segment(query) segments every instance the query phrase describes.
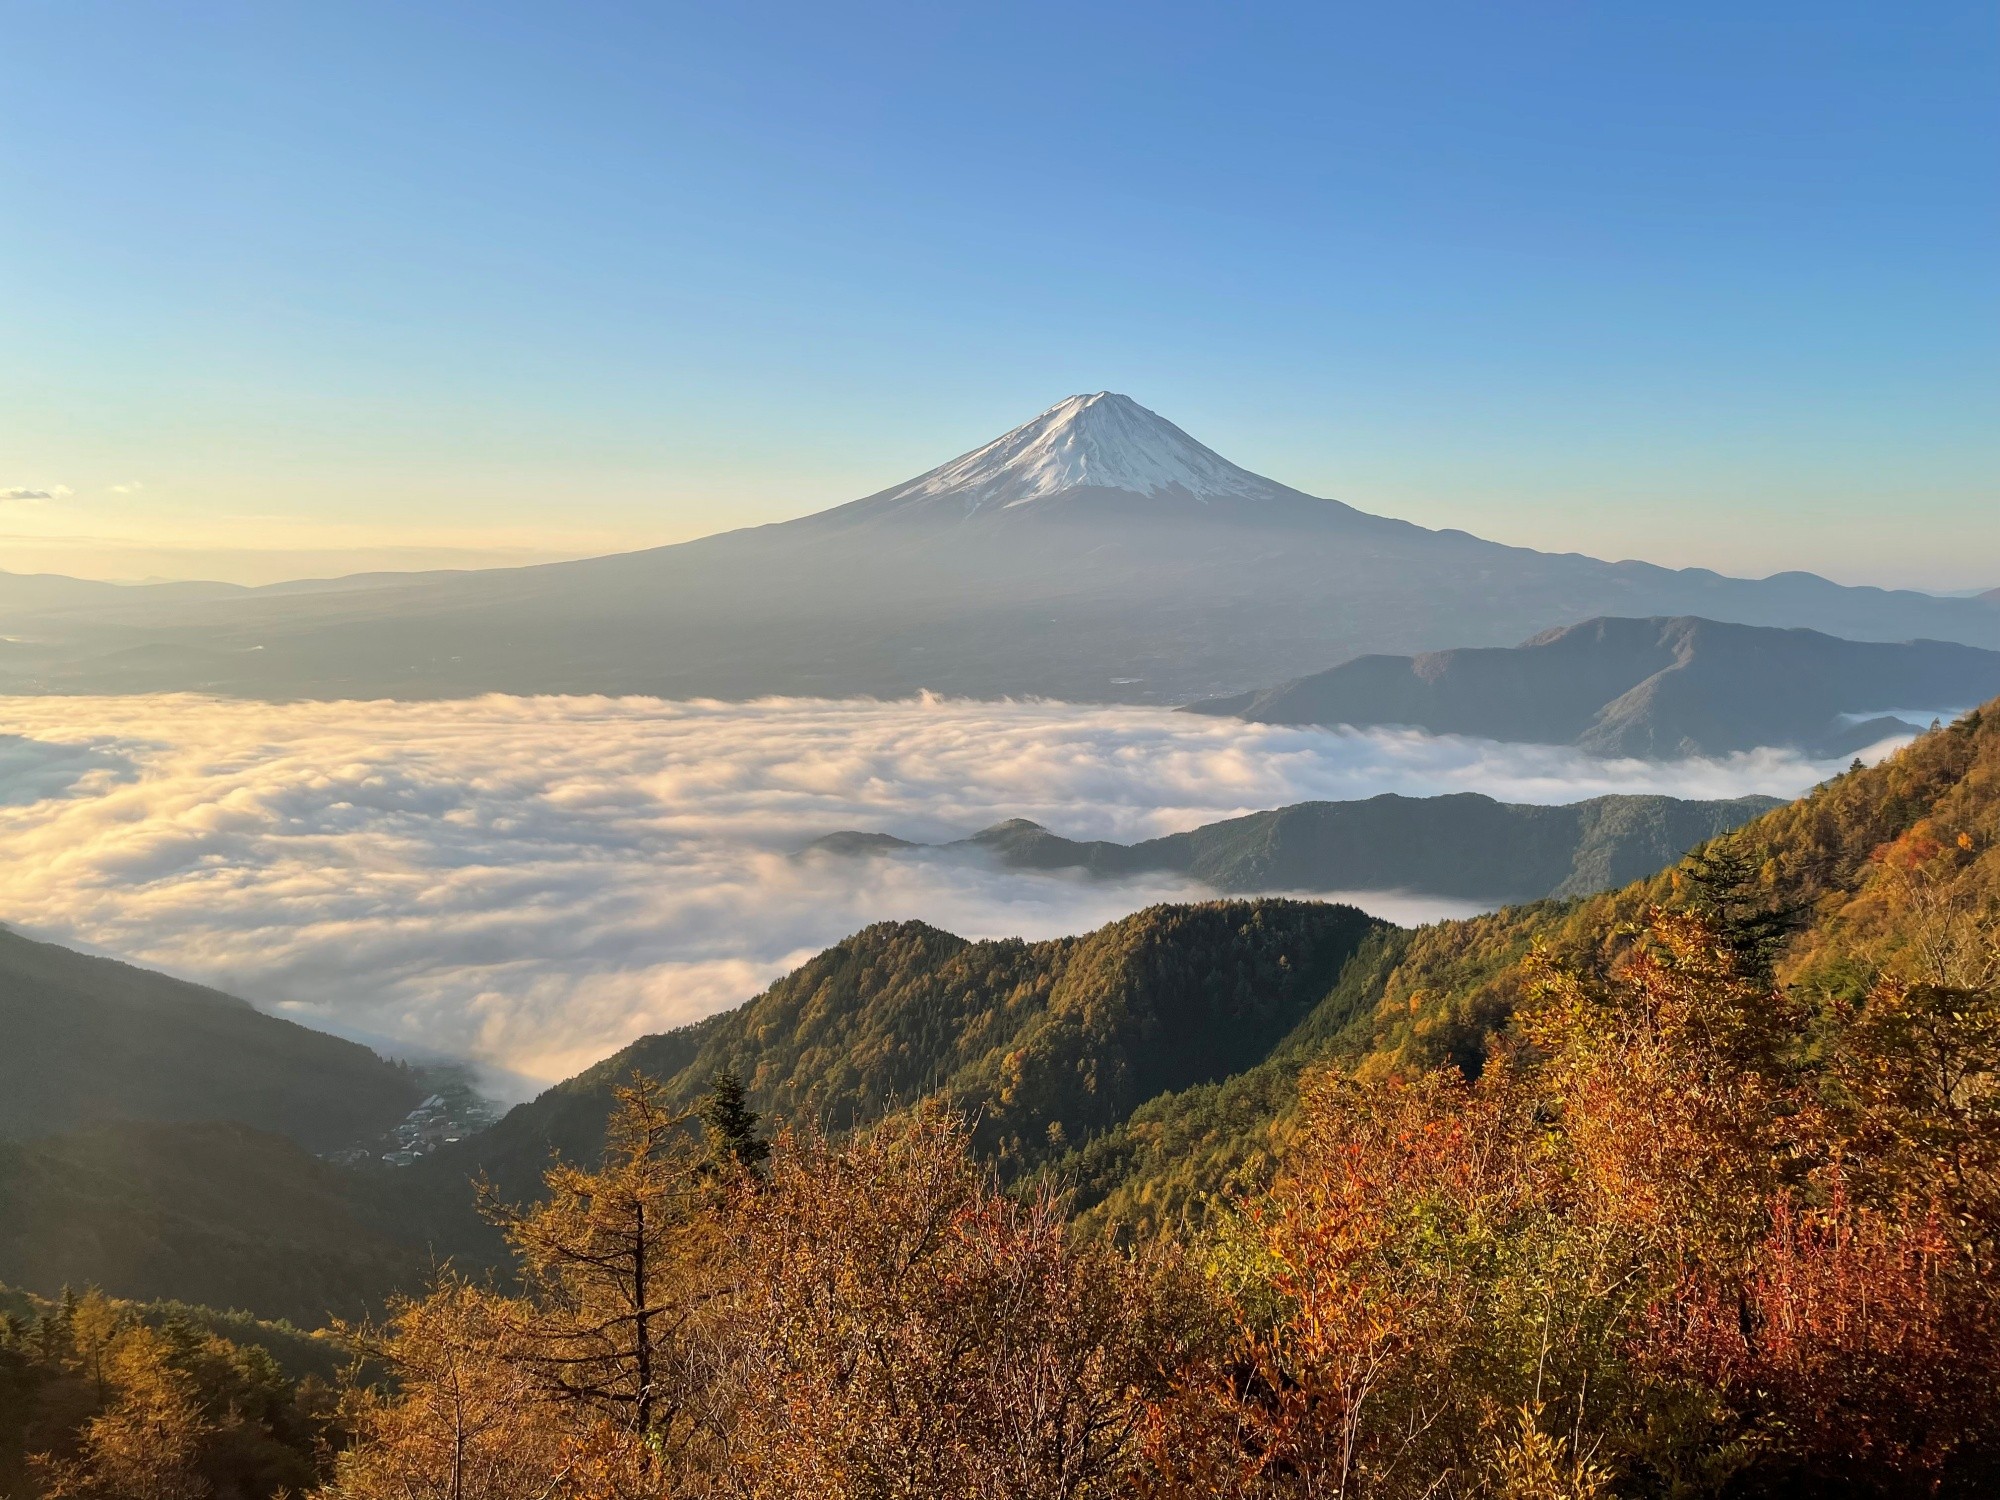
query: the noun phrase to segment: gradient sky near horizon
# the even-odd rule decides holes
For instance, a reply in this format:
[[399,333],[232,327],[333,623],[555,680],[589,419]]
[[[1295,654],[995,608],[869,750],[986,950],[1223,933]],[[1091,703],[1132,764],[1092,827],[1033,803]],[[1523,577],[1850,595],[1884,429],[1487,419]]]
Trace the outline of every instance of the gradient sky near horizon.
[[0,151],[0,568],[103,576],[283,577],[382,566],[474,565],[624,549],[800,514],[887,486],[978,444],[1074,390],[1124,390],[1250,469],[1373,510],[1521,544],[1756,574],[1803,566],[1842,580],[1956,589],[2000,582],[2000,7],[1978,4],[1191,4],[393,4],[294,5],[17,0],[0,11],[9,93]]

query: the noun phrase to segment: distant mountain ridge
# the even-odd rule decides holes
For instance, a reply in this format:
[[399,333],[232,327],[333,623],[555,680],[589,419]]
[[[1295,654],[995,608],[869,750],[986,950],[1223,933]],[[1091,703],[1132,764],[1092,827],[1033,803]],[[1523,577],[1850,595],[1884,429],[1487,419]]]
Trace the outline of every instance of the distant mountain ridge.
[[1508,741],[1574,745],[1597,755],[1655,757],[1723,754],[1769,746],[1794,748],[1816,756],[1839,756],[1923,726],[1888,715],[1890,710],[1958,710],[2000,693],[2000,652],[1929,640],[1895,643],[1850,641],[1803,629],[1778,630],[1690,617],[1640,619],[1602,618],[1544,632],[1512,648],[1465,648],[1407,656],[1366,656],[1270,688],[1190,704],[1187,711],[1277,724],[1394,725]]
[[250,696],[431,697],[485,693],[636,693],[672,697],[1010,695],[1166,704],[1245,691],[1361,654],[1508,644],[1551,627],[1602,616],[1693,615],[1891,641],[1923,637],[2000,647],[2000,613],[1987,601],[1843,586],[1800,572],[1755,580],[1517,548],[1366,513],[1252,474],[1124,395],[1073,395],[1006,434],[911,480],[822,513],[645,551],[528,568],[364,577],[245,590],[14,588],[0,577],[0,627],[19,638],[0,648],[0,690],[22,692],[201,690]]
[[1694,847],[1783,803],[1761,795],[1707,802],[1645,795],[1609,795],[1565,805],[1506,804],[1476,793],[1419,798],[1390,794],[1347,802],[1309,802],[1235,818],[1131,845],[1066,839],[1026,819],[1008,820],[950,845],[923,846],[879,833],[844,831],[818,839],[807,850],[860,857],[928,847],[983,852],[1009,868],[1078,870],[1109,879],[1157,872],[1187,875],[1223,893],[1400,891],[1501,903],[1588,895],[1651,875]]

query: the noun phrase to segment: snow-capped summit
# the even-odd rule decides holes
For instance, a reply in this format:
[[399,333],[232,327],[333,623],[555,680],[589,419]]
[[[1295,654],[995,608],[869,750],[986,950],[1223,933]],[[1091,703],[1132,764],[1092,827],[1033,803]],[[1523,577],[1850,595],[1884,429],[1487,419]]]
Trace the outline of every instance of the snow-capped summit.
[[1151,497],[1177,492],[1202,502],[1233,499],[1259,500],[1295,494],[1284,486],[1242,469],[1123,394],[1101,392],[1071,396],[992,442],[862,503],[872,511],[924,508],[941,500],[969,514],[1028,505],[1076,490],[1106,490]]

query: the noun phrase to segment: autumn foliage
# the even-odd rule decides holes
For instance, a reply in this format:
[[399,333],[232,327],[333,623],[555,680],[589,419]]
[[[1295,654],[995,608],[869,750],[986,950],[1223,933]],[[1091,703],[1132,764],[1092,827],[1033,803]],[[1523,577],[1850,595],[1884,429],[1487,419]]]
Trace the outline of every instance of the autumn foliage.
[[1215,1256],[1238,1326],[1222,1365],[1192,1368],[1154,1439],[1167,1490],[1180,1493],[1313,1496],[1988,1493],[2000,1451],[2000,1298],[1992,1274],[1994,1193],[1980,1126],[2000,1079],[1989,1034],[1992,999],[1922,997],[1886,984],[1857,1015],[1812,1016],[1747,969],[1743,949],[1700,914],[1656,910],[1629,960],[1608,976],[1531,960],[1531,1006],[1475,1084],[1451,1073],[1365,1083],[1330,1075],[1312,1085],[1283,1170],[1267,1194],[1231,1217]]
[[[333,1392],[322,1379],[289,1377],[265,1347],[220,1336],[190,1311],[118,1302],[92,1291],[68,1294],[30,1316],[0,1315],[0,1495],[69,1500],[220,1500],[306,1491],[315,1483],[320,1458],[340,1443]],[[263,1326],[297,1346],[311,1342],[294,1332]]]
[[1777,986],[1740,913],[1655,909],[1616,963],[1591,970],[1533,954],[1523,981],[1529,1000],[1474,1080],[1454,1070],[1363,1078],[1331,1069],[1307,1082],[1272,1181],[1219,1207],[1202,1233],[1125,1248],[1077,1231],[1048,1187],[1009,1193],[974,1153],[971,1125],[942,1107],[917,1108],[842,1137],[795,1125],[754,1149],[740,1097],[703,1136],[643,1078],[627,1086],[601,1169],[556,1165],[538,1206],[494,1211],[518,1249],[524,1280],[507,1295],[452,1280],[398,1312],[372,1346],[395,1381],[354,1386],[328,1496],[1059,1497],[1524,1497],[1982,1494],[2000,1473],[1993,1127],[1995,1004],[1990,992],[1884,981],[1861,1007],[1814,1007]]
[[706,1111],[680,1112],[643,1076],[626,1084],[599,1164],[552,1163],[537,1201],[487,1206],[516,1254],[510,1281],[441,1273],[432,1291],[340,1336],[353,1365],[339,1393],[283,1380],[263,1354],[88,1294],[0,1337],[0,1375],[30,1396],[6,1492],[84,1500],[179,1500],[316,1491],[326,1500],[643,1500],[647,1497],[1084,1500],[1094,1497],[1535,1497],[1993,1494],[1999,1481],[2000,1002],[1950,932],[1933,934],[1938,967],[1881,976],[1859,1002],[1778,981],[1754,909],[1693,904],[1651,910],[1605,963],[1528,956],[1520,1005],[1476,1072],[1323,1069],[1306,1080],[1267,1181],[1216,1204],[1201,1228],[1123,1243],[1080,1230],[1051,1183],[1002,1184],[964,1116],[923,1104],[844,1134],[793,1122],[769,1137],[727,1077]]

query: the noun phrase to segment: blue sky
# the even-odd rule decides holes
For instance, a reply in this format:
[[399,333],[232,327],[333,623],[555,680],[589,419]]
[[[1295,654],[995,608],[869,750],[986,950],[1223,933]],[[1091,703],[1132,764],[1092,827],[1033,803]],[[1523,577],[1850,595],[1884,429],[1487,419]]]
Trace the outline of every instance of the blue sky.
[[0,131],[0,488],[48,493],[0,502],[0,568],[258,578],[398,563],[477,562],[615,550],[801,513],[882,487],[971,447],[1074,390],[1122,389],[1248,467],[1367,508],[1530,545],[1758,573],[1801,565],[1847,580],[1952,587],[2000,584],[2000,19],[1992,4],[929,5],[111,4],[38,0],[6,5],[7,123]]

